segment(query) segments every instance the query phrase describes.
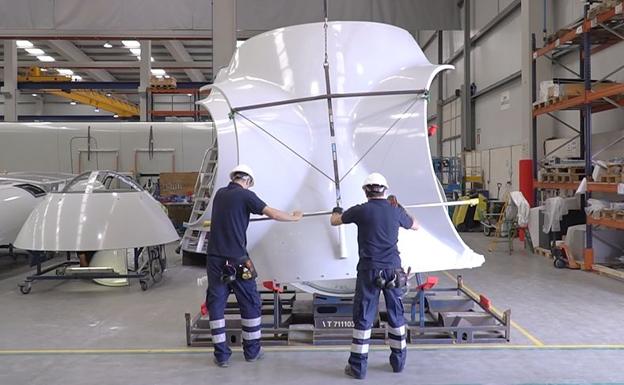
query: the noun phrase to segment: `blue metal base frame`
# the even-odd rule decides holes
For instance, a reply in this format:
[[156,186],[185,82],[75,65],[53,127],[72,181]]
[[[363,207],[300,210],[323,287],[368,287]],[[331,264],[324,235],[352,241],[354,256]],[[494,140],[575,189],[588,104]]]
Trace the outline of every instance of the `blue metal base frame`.
[[[477,343],[510,342],[511,310],[506,310],[502,315],[496,314],[492,309],[464,287],[462,277],[457,275],[457,287],[445,288],[437,288],[426,290],[412,290],[409,297],[410,311],[410,320],[408,324],[408,342],[420,344],[427,343]],[[438,300],[435,296],[440,294],[455,294],[457,299],[449,301],[445,309],[435,312],[431,311],[431,303]],[[469,314],[480,315],[491,320],[491,325],[470,325],[470,321],[462,322],[460,314]],[[458,314],[451,326],[444,324],[444,312]],[[416,274],[417,286],[424,284],[423,274]],[[474,305],[481,309],[476,311],[472,309]],[[467,310],[465,306],[468,301],[471,305]],[[444,303],[444,300],[439,300],[439,303]]]
[[[18,286],[22,294],[29,294],[32,288],[32,282],[40,280],[61,280],[84,279],[102,279],[113,278],[140,279],[141,290],[146,290],[152,285],[158,282],[162,279],[162,274],[166,267],[166,255],[163,246],[151,246],[146,248],[148,255],[148,263],[140,267],[139,258],[144,248],[134,248],[134,267],[135,273],[127,274],[121,274],[113,272],[66,274],[66,268],[80,264],[79,260],[72,260],[70,252],[66,252],[66,260],[62,262],[43,267],[43,263],[48,260],[44,253],[38,252],[30,252],[31,260],[31,266],[36,266],[36,273],[28,276]],[[53,272],[53,274],[47,274]]]

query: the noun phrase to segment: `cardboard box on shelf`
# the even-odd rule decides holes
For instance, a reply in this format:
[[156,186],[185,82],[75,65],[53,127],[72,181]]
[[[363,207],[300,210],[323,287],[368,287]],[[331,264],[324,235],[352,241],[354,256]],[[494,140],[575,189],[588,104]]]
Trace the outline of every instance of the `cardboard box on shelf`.
[[160,197],[170,197],[175,195],[180,196],[191,196],[194,192],[194,188],[198,174],[197,172],[170,172],[166,173],[160,173]]

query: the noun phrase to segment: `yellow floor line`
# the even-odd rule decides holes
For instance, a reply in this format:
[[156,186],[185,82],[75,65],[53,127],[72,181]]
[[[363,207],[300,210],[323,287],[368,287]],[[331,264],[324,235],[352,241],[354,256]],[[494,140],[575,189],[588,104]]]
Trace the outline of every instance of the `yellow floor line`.
[[[58,355],[89,354],[94,355],[121,354],[204,354],[212,352],[212,348],[124,348],[120,349],[10,349],[0,350],[0,356],[17,355]],[[624,350],[624,344],[576,344],[530,345],[495,344],[451,344],[447,345],[409,345],[407,349],[413,351],[438,350]],[[266,346],[262,349],[271,352],[346,352],[350,350],[349,346]],[[370,347],[370,351],[385,351],[389,349],[386,345],[376,345]],[[239,347],[233,347],[232,351],[239,352],[243,350]]]
[[[534,336],[524,328],[522,327],[516,322],[512,320],[510,325],[526,337],[536,346],[544,346],[545,344],[536,337]],[[477,293],[464,283],[463,285],[464,289],[472,295],[478,298],[479,296]],[[491,306],[492,311],[496,313],[502,317],[502,312],[493,306]],[[453,281],[456,282],[456,277],[454,277],[449,273],[445,271],[444,274]]]

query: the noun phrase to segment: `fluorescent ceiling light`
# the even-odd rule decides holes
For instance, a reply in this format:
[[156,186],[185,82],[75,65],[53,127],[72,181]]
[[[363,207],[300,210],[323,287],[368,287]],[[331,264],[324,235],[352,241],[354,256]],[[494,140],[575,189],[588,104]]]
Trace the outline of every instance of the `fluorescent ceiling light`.
[[36,48],[27,48],[25,49],[30,55],[37,56],[45,55],[45,53],[42,49]]
[[37,97],[39,95],[35,93],[32,94],[33,97]]
[[139,41],[131,40],[122,40],[122,44],[127,48],[140,48],[140,43]]
[[70,76],[74,74],[74,72],[70,69],[57,69],[57,72],[62,75],[66,75]]
[[21,48],[23,49],[28,48],[32,48],[33,47],[33,43],[27,40],[16,40],[16,44],[17,48]]
[[53,62],[56,60],[52,57],[47,55],[43,55],[41,56],[37,56],[37,58],[39,61],[46,62]]
[[167,72],[163,69],[151,69],[151,71],[152,75],[159,76],[164,76],[166,73]]
[[109,42],[108,41],[104,43],[103,46],[105,48],[111,48],[114,46]]
[[139,56],[141,53],[141,49],[139,48],[131,48],[129,49],[132,54],[136,56]]

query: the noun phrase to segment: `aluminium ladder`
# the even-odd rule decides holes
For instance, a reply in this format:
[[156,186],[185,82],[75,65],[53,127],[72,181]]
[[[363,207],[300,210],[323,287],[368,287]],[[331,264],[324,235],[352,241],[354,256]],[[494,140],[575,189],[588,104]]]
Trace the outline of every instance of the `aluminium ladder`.
[[207,250],[207,235],[209,232],[209,227],[201,223],[203,215],[207,208],[213,192],[217,166],[218,152],[216,138],[211,147],[205,152],[195,185],[194,190],[194,202],[191,214],[188,222],[184,223],[186,229],[181,241],[181,248],[183,252],[188,252],[205,254]]

